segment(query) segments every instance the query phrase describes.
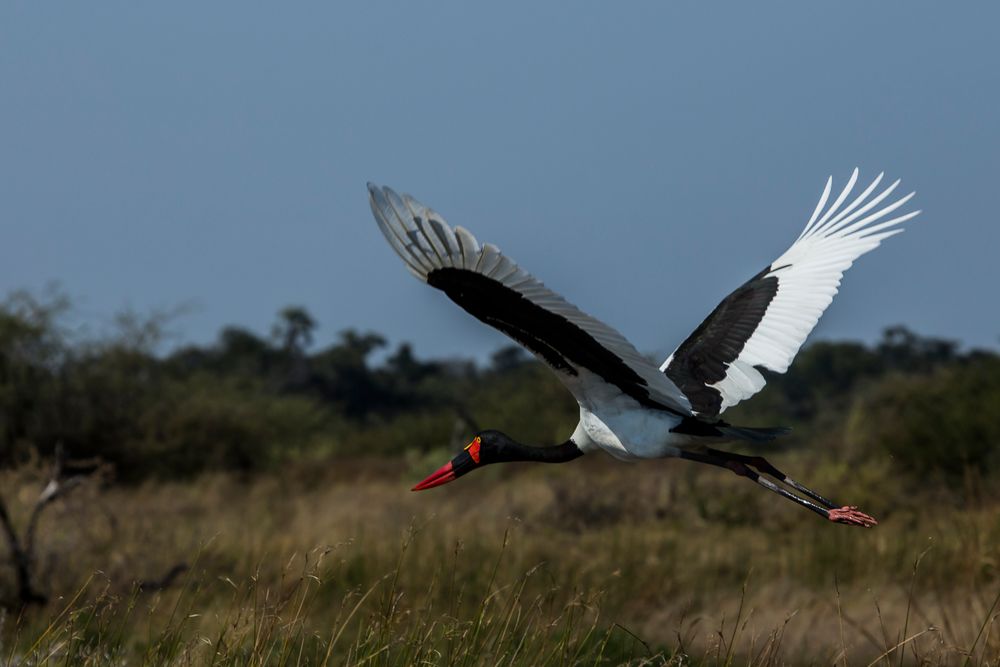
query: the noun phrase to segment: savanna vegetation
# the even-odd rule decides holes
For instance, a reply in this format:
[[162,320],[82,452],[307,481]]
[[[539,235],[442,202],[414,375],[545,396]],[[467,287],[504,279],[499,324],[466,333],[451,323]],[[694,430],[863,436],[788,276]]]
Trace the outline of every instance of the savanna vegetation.
[[788,375],[771,377],[763,394],[725,414],[735,424],[793,426],[793,434],[765,447],[771,461],[839,502],[857,504],[882,521],[873,531],[832,525],[726,472],[672,460],[629,465],[594,456],[560,466],[495,465],[445,488],[412,495],[408,487],[446,460],[479,428],[499,428],[529,443],[561,442],[576,422],[575,403],[548,371],[514,347],[499,350],[489,362],[420,359],[406,343],[391,349],[377,333],[347,330],[328,346],[318,345],[318,327],[305,308],[285,308],[268,336],[229,326],[214,343],[163,351],[163,319],[122,316],[115,332],[91,338],[67,327],[65,298],[14,293],[0,307],[0,610],[0,664],[331,664],[754,664],[997,664],[1000,659],[1000,494],[1000,357],[892,327],[877,345],[819,341],[802,350]]

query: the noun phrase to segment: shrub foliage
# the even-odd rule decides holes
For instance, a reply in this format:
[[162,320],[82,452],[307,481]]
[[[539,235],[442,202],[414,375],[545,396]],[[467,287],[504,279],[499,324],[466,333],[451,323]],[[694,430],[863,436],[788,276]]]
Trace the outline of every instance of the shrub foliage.
[[[251,471],[293,458],[344,455],[386,456],[458,446],[469,433],[484,427],[505,429],[525,441],[545,444],[564,438],[576,421],[576,405],[554,376],[515,346],[500,349],[486,365],[462,359],[422,360],[406,342],[388,351],[386,338],[374,332],[343,331],[331,345],[316,346],[317,323],[303,307],[283,308],[268,337],[234,326],[224,328],[212,344],[187,346],[164,353],[163,318],[120,317],[117,331],[97,339],[81,337],[64,325],[70,304],[57,293],[38,297],[19,292],[11,294],[0,306],[0,465],[9,465],[39,454],[48,455],[60,444],[77,457],[95,456],[114,464],[121,479],[180,476],[220,469]],[[749,406],[741,405],[726,414],[728,421],[753,425],[791,424],[799,435],[832,435],[862,458],[873,452],[889,453],[908,472],[960,474],[970,466],[987,470],[998,464],[994,451],[1000,432],[994,413],[1000,402],[1000,357],[989,351],[960,352],[953,342],[920,337],[901,327],[893,327],[877,345],[820,342],[803,349],[788,375],[771,375],[768,388]]]

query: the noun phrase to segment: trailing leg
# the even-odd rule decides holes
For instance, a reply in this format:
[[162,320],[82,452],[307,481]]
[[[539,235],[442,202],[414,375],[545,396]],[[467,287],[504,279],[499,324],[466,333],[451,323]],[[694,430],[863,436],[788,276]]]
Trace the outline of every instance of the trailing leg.
[[739,461],[755,469],[761,473],[769,475],[775,478],[807,496],[829,509],[834,509],[840,506],[792,479],[775,467],[762,457],[758,456],[748,456],[711,449],[707,449],[707,453],[732,461]]
[[[871,527],[878,524],[875,519],[852,506],[838,507],[833,503],[803,486],[793,481],[768,463],[762,457],[750,457],[713,450],[708,450],[704,453],[685,451],[681,453],[681,458],[729,469],[737,475],[748,478],[767,489],[816,513],[831,521],[848,525]],[[760,470],[801,491],[823,505],[818,505],[786,490],[760,474],[758,470],[754,470],[750,465],[758,465]]]

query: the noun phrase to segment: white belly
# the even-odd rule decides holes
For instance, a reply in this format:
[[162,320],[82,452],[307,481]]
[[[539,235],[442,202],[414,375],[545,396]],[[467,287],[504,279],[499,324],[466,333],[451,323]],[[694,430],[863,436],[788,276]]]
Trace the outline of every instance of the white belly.
[[681,422],[681,418],[670,413],[646,409],[624,396],[622,401],[602,404],[599,408],[581,406],[579,425],[573,435],[573,439],[584,451],[600,449],[619,459],[630,460],[678,456],[680,445],[689,438],[669,432]]

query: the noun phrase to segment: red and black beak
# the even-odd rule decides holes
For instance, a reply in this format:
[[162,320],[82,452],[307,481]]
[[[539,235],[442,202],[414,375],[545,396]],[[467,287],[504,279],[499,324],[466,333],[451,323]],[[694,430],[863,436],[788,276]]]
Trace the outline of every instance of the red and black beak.
[[413,491],[418,491],[427,489],[450,482],[467,473],[474,469],[478,463],[470,453],[469,449],[468,448],[411,489]]

